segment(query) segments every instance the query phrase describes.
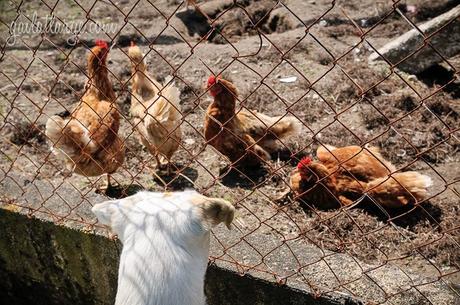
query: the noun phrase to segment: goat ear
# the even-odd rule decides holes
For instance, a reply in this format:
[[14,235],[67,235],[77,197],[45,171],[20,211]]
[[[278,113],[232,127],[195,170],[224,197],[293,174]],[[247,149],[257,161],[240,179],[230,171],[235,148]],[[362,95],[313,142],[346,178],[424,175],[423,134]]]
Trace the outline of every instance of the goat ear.
[[200,196],[199,200],[195,202],[201,209],[204,222],[211,228],[223,222],[229,230],[232,222],[234,218],[235,213],[235,209],[231,203],[225,200],[218,198],[209,198],[204,196]]

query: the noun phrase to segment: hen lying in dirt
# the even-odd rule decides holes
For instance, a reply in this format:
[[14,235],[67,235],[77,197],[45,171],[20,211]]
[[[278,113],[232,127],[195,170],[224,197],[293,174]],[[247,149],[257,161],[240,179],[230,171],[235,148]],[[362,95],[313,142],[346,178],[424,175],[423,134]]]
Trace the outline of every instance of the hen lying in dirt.
[[250,111],[243,109],[236,112],[236,102],[238,95],[237,90],[232,83],[219,77],[210,76],[207,85],[210,93],[214,100],[207,109],[204,126],[204,132],[206,141],[224,155],[228,157],[234,166],[243,167],[255,167],[260,165],[271,159],[271,154],[283,148],[282,144],[278,140],[299,133],[301,125],[297,119],[291,116],[279,117],[271,117],[255,111]]
[[98,176],[107,173],[107,186],[102,189],[108,189],[110,185],[110,174],[114,173],[124,162],[125,154],[125,148],[122,141],[118,136],[118,132],[120,125],[120,114],[115,101],[115,96],[110,79],[108,77],[108,71],[106,63],[109,50],[107,42],[98,40],[88,55],[87,64],[89,79],[87,83],[86,91],[81,100],[68,117],[62,117],[58,115],[51,116],[47,121],[45,134],[52,143],[52,151],[65,160],[67,169],[81,175],[88,176]]
[[350,205],[360,200],[364,195],[385,208],[397,208],[417,203],[428,196],[427,188],[432,184],[431,177],[412,171],[394,173],[395,167],[381,156],[377,148],[373,147],[365,149],[355,146],[340,148],[335,148],[331,146],[326,146],[327,149],[320,147],[317,152],[319,161],[313,161],[308,157],[301,160],[298,164],[296,169],[291,173],[290,186],[296,198],[300,199],[306,203],[323,209],[327,209]]

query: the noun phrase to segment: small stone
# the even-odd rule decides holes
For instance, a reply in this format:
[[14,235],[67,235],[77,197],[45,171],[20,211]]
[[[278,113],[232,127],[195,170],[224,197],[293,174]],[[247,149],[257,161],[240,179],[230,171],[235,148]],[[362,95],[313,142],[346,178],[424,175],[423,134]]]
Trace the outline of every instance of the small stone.
[[297,81],[297,77],[295,76],[291,76],[287,77],[281,78],[278,80],[282,83],[292,83]]
[[195,144],[196,141],[194,139],[190,138],[189,139],[185,139],[184,142],[184,143],[188,145],[192,145]]

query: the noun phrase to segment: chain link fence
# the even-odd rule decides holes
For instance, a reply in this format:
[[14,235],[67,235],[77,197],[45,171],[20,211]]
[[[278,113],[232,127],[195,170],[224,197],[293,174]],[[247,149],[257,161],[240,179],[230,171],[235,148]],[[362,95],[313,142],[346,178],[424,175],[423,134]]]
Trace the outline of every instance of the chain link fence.
[[[319,296],[338,290],[375,304],[394,304],[409,291],[415,292],[419,304],[440,304],[424,289],[431,284],[446,285],[454,297],[458,298],[460,246],[459,229],[459,154],[460,86],[458,70],[460,59],[443,40],[455,37],[459,16],[455,15],[431,31],[419,25],[457,8],[457,1],[238,1],[217,0],[199,2],[161,1],[83,1],[60,0],[56,1],[1,1],[0,73],[1,155],[1,203],[3,208],[89,230],[99,227],[90,211],[91,205],[107,198],[121,198],[142,190],[169,191],[193,188],[204,194],[230,200],[239,211],[232,236],[216,231],[213,235],[214,248],[211,260],[227,264],[242,274],[255,273],[312,291]],[[105,117],[90,115],[77,121],[83,125],[100,124],[94,133],[120,140],[115,150],[98,142],[99,149],[92,151],[88,140],[80,149],[88,155],[82,163],[91,164],[99,159],[109,164],[120,162],[110,173],[112,187],[105,192],[99,189],[106,179],[104,175],[91,177],[74,173],[80,166],[66,167],[65,159],[49,150],[53,143],[46,135],[47,121],[57,114],[64,118],[71,116],[88,96],[94,76],[87,68],[87,57],[93,55],[96,38],[108,41],[107,73],[114,90],[115,98],[102,98],[113,103],[119,125],[103,129]],[[180,115],[174,128],[165,131],[157,128],[151,133],[164,135],[155,147],[178,146],[167,168],[156,167],[159,157],[144,145],[148,140],[139,136],[148,113],[136,119],[132,104],[152,93],[133,94],[134,71],[140,71],[141,63],[133,64],[129,50],[131,42],[140,48],[147,66],[146,72],[160,97],[171,103],[168,88],[175,85],[181,93],[171,112],[178,111]],[[409,203],[391,209],[369,194],[373,190],[362,186],[369,172],[383,164],[392,178],[397,172],[414,171],[430,177],[433,182],[426,196],[407,195]],[[317,163],[317,148],[331,152],[331,145],[336,147],[357,146],[359,150],[344,159],[336,159],[336,167],[309,188],[295,192],[292,178],[301,159],[307,155]],[[232,82],[237,89],[236,108],[225,120],[210,118],[212,89],[205,85],[210,75],[218,75]],[[234,148],[244,148],[245,154],[231,157],[202,130],[214,124]],[[340,204],[334,208],[325,209],[301,197],[319,185]],[[409,31],[420,38],[403,54],[394,55],[383,47],[395,38]],[[235,117],[253,115],[249,122],[263,127],[262,136],[251,143],[235,125]],[[397,288],[383,285],[374,275],[389,266],[403,274],[406,281]],[[301,127],[299,132],[283,137],[272,130],[288,117]],[[349,170],[350,159],[369,153],[377,164],[366,163],[358,172]],[[254,152],[254,146],[262,146],[268,137],[275,148],[269,159]],[[358,287],[363,279],[374,281],[378,294],[358,293]],[[255,153],[260,164],[250,169],[237,162]],[[344,266],[329,259],[338,255],[347,266],[354,263],[359,271],[344,275]],[[349,196],[350,185],[361,184],[357,197]],[[396,184],[406,191],[414,191],[396,178]],[[317,278],[314,274],[326,270],[331,277]],[[431,65],[419,71],[427,56],[428,51]],[[334,187],[334,182],[346,184],[345,190]],[[274,122],[265,116],[278,117]],[[414,274],[424,277],[415,281]],[[372,147],[379,148],[381,156]]]

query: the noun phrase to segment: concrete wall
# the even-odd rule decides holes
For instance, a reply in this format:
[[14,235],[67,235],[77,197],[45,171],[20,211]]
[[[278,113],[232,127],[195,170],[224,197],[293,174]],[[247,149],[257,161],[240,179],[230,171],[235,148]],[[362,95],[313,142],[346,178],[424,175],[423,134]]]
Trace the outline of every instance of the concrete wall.
[[[118,260],[121,244],[101,236],[56,225],[50,222],[32,219],[20,214],[0,209],[0,304],[71,305],[113,304],[116,291]],[[208,269],[206,280],[206,289],[209,305],[279,304],[361,304],[343,295],[332,295],[316,298],[304,291],[283,286],[247,275],[243,277],[232,271],[212,264]]]

